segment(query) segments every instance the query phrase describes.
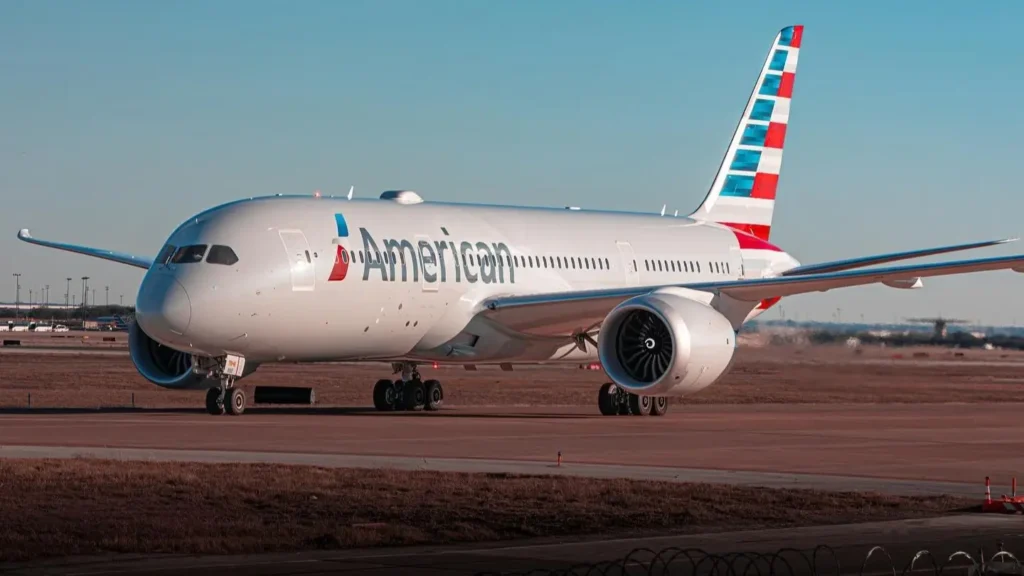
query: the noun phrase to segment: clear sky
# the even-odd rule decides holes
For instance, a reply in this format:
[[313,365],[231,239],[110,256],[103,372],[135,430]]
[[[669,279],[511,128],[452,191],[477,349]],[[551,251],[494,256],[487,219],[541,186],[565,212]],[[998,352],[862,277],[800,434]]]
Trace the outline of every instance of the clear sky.
[[[771,239],[806,263],[890,251],[1024,234],[1024,196],[1016,169],[1024,154],[1024,49],[1018,38],[1024,2],[780,2],[446,1],[211,1],[148,2],[3,0],[0,14],[0,300],[14,300],[14,272],[22,272],[23,295],[48,283],[62,301],[66,277],[89,275],[102,303],[104,286],[131,302],[144,271],[19,243],[15,231],[29,226],[37,236],[153,255],[176,224],[202,209],[239,197],[280,193],[346,193],[351,184],[362,197],[397,188],[415,189],[429,199],[659,211],[663,203],[686,214],[702,200],[776,31],[789,23],[806,25]],[[940,314],[1002,324],[1024,323],[1024,277],[1006,271],[926,281],[925,289],[853,288],[783,300],[786,317],[829,319],[838,306],[844,319],[888,320],[909,315]],[[1024,252],[1024,243],[966,254],[970,257]]]

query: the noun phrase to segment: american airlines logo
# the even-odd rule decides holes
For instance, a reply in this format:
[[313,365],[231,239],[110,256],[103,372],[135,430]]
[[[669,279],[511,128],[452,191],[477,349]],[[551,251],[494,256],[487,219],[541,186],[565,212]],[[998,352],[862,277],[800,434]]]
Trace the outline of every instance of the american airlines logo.
[[[423,282],[432,283],[438,282],[497,283],[515,283],[515,269],[511,252],[504,242],[495,243],[445,240],[438,241],[398,239],[384,239],[379,243],[365,227],[359,230],[363,246],[362,261],[364,281],[379,276],[382,281]],[[328,280],[333,282],[345,279],[351,265],[358,264],[355,255],[347,252],[343,245],[338,245],[336,252],[334,267]],[[347,238],[349,234],[347,223],[342,214],[335,214],[338,238]]]

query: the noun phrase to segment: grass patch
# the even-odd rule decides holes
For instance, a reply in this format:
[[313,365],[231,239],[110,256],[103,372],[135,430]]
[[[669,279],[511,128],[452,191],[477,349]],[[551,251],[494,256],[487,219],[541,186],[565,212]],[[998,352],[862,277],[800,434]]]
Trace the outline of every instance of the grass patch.
[[910,498],[854,493],[831,493],[807,490],[753,489],[714,485],[606,479],[345,469],[249,464],[155,463],[81,459],[73,460],[3,460],[0,469],[0,561],[99,553],[239,553],[507,540],[531,537],[617,533],[626,534],[751,529],[937,516],[969,508],[971,500],[950,497]]

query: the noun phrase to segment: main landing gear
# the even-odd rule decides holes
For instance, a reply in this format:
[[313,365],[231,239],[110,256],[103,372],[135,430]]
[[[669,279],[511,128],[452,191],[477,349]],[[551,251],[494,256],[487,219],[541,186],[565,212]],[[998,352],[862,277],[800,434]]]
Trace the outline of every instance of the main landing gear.
[[220,415],[227,414],[237,416],[243,414],[245,410],[247,401],[245,393],[242,388],[234,386],[234,378],[230,377],[222,377],[220,387],[209,389],[206,396],[206,408],[209,414],[214,415]]
[[394,363],[393,367],[396,374],[401,373],[401,378],[394,380],[383,379],[376,382],[373,392],[374,407],[379,411],[413,411],[420,410],[435,411],[440,409],[443,403],[444,394],[442,384],[437,380],[422,380],[414,363]]
[[612,383],[606,383],[601,388],[598,395],[598,404],[601,414],[606,416],[619,415],[644,415],[663,416],[668,410],[668,398],[661,396],[655,397],[638,395],[631,393]]

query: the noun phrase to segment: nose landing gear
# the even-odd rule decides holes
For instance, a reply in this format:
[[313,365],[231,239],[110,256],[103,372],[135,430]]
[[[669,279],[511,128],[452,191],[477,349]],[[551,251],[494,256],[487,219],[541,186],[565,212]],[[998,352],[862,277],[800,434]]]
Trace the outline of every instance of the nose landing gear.
[[221,380],[221,386],[217,388],[210,388],[207,393],[206,398],[206,408],[209,414],[214,415],[220,415],[227,414],[235,416],[243,414],[245,410],[247,402],[246,395],[243,389],[239,387],[234,387],[234,379],[230,377],[226,377]]
[[394,363],[393,367],[396,374],[401,373],[401,378],[392,381],[387,379],[378,380],[374,387],[373,394],[374,407],[379,411],[415,411],[420,410],[435,411],[440,409],[443,404],[444,394],[442,384],[437,380],[428,380],[424,382],[418,372],[414,363]]
[[193,372],[204,374],[206,378],[219,380],[220,386],[209,389],[206,396],[206,408],[209,414],[214,415],[230,414],[236,416],[243,414],[247,404],[246,395],[243,389],[235,386],[236,380],[244,374],[245,359],[239,356],[229,355],[223,357],[197,360]]

